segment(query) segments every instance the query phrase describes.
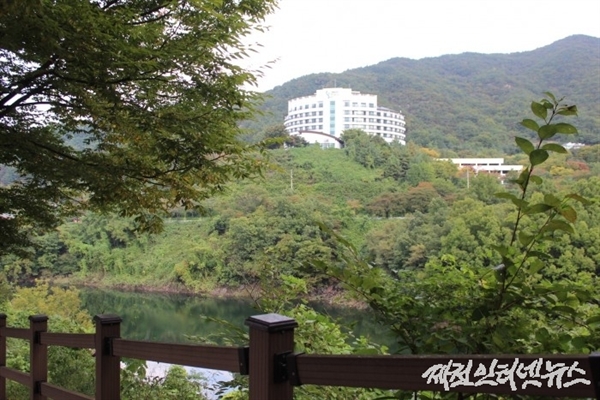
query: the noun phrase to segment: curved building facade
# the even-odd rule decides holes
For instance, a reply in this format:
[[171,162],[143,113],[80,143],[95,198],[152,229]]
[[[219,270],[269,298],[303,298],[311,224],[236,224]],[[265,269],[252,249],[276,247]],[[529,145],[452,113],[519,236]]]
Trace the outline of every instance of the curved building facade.
[[378,106],[376,95],[361,93],[348,88],[325,88],[317,91],[314,95],[295,98],[288,101],[288,114],[285,118],[284,123],[287,131],[291,134],[302,135],[304,131],[321,132],[339,138],[345,129],[361,129],[370,134],[379,136],[388,142],[397,141],[405,145],[405,125],[404,116],[399,112]]

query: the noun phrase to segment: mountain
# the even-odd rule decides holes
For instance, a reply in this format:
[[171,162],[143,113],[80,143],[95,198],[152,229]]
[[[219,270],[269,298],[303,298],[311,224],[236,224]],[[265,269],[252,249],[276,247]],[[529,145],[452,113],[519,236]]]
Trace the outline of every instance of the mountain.
[[268,91],[261,109],[265,114],[248,125],[251,130],[262,131],[269,125],[282,123],[287,111],[287,101],[292,98],[312,94],[318,89],[335,85],[378,95],[380,105],[402,110],[407,121],[407,139],[417,144],[467,155],[488,155],[514,152],[513,135],[526,133],[519,123],[522,119],[531,117],[529,105],[532,100],[540,100],[546,91],[565,98],[565,102],[578,105],[579,117],[571,122],[578,127],[580,133],[570,140],[591,144],[600,142],[600,38],[576,34],[534,51],[506,54],[485,54],[467,53],[415,60],[404,58],[395,58],[370,66],[338,73],[319,73],[300,77]]

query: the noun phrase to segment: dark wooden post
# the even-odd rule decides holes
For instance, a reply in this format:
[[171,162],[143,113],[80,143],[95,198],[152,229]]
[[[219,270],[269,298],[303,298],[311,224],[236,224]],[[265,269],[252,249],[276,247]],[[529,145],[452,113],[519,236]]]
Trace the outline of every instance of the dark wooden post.
[[44,315],[35,315],[29,317],[30,325],[30,376],[31,380],[30,395],[30,400],[42,400],[47,398],[41,394],[41,383],[47,382],[48,368],[48,364],[47,345],[41,345],[41,333],[47,331],[48,317]]
[[249,364],[250,400],[293,400],[293,387],[285,375],[285,371],[278,370],[276,358],[292,352],[294,345],[294,330],[298,325],[294,319],[277,314],[265,314],[247,318],[245,323],[249,328],[250,337]]
[[106,314],[108,315],[96,315],[94,319],[96,326],[95,342],[96,370],[96,381],[95,400],[120,400],[120,357],[113,356],[112,351],[112,339],[116,338],[120,338],[120,324],[122,319],[115,315]]
[[[6,367],[6,337],[0,333],[0,367]],[[6,400],[6,380],[4,377],[0,377],[0,400]],[[6,322],[7,318],[6,314],[0,314],[0,330],[6,327]]]

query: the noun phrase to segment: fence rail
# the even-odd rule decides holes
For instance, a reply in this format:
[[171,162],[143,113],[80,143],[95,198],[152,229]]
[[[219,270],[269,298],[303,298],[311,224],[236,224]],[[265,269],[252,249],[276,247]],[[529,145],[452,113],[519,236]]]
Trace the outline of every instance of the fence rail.
[[[58,400],[120,400],[120,358],[124,357],[235,372],[249,376],[250,400],[292,400],[293,388],[305,384],[327,386],[342,386],[416,391],[420,390],[543,396],[593,398],[600,400],[600,353],[589,355],[432,355],[414,356],[309,355],[293,353],[295,320],[276,314],[268,314],[249,317],[245,322],[250,331],[249,347],[234,347],[167,343],[131,340],[120,338],[120,317],[113,315],[98,315],[94,318],[97,331],[93,334],[47,333],[47,316],[30,316],[30,329],[11,328],[6,326],[7,316],[0,313],[0,400],[6,400],[6,379],[28,386],[31,400],[53,399]],[[95,349],[96,363],[96,385],[94,398],[47,383],[48,367],[47,346]],[[30,341],[30,373],[6,367],[6,338],[22,339]]]

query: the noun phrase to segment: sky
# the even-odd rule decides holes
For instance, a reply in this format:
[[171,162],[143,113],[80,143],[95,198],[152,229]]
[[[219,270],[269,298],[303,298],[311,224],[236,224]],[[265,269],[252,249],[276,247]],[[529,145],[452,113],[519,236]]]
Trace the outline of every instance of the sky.
[[600,37],[600,0],[298,0],[280,0],[278,9],[265,20],[270,29],[265,33],[251,35],[247,40],[258,52],[246,61],[251,69],[262,68],[263,76],[254,90],[265,91],[295,78],[314,73],[327,72],[337,73],[350,69],[371,65],[396,57],[415,59],[468,52],[489,54],[531,51],[572,35],[579,34]]

